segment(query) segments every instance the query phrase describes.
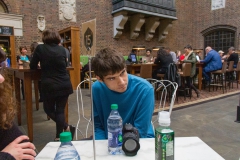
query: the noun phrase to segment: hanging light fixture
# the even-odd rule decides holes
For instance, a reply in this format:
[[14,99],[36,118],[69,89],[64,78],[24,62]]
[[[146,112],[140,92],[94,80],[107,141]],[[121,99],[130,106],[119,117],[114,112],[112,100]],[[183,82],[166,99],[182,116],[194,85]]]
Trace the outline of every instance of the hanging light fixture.
[[157,51],[161,48],[163,48],[163,46],[156,46],[152,48],[152,50]]
[[136,45],[138,46],[133,46],[132,49],[143,50],[145,49],[145,46],[141,45]]

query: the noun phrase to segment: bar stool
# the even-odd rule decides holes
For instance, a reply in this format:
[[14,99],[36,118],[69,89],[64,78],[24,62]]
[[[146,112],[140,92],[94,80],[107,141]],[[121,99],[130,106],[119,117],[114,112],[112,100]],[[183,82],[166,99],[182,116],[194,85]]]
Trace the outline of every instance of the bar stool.
[[[223,62],[222,67],[222,69],[220,70],[214,71],[209,73],[212,75],[213,75],[214,79],[213,83],[209,85],[209,93],[210,91],[210,86],[213,86],[213,90],[214,90],[214,86],[218,87],[222,87],[223,92],[224,94],[224,86],[226,91],[226,80],[225,81],[225,87],[224,84],[224,78],[225,76],[225,80],[226,78],[227,62]],[[217,91],[217,88],[216,89]]]
[[232,90],[233,88],[233,80],[234,82],[233,77],[234,79],[233,75],[234,71],[233,64],[234,66],[234,61],[230,61],[227,69],[226,70],[226,76],[225,81],[228,81],[229,82],[228,86],[229,84],[229,90],[230,88],[231,83],[232,85]]
[[240,78],[240,60],[237,65],[237,68],[234,68],[234,72],[236,73],[236,77],[237,89],[238,87],[239,80]]
[[185,81],[186,77],[190,77],[191,73],[192,64],[190,63],[183,63],[182,67],[182,71],[181,72],[177,72],[180,74],[181,78],[182,86],[178,88],[177,97],[177,101],[178,99],[178,93],[179,91],[184,93],[184,100],[186,100],[186,92],[189,91],[190,100],[192,95],[192,91],[191,87],[187,86],[185,83]]

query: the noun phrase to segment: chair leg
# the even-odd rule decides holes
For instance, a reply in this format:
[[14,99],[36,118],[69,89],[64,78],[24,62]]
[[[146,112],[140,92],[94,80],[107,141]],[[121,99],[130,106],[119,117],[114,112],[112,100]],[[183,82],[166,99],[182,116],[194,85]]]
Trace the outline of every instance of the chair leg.
[[236,79],[237,87],[238,89],[239,77],[239,72],[236,71]]
[[223,92],[224,94],[224,87],[223,83],[224,81],[223,77],[225,77],[225,89],[226,91],[226,76],[223,75],[225,74],[222,74],[221,77],[221,81],[222,85],[221,83]]

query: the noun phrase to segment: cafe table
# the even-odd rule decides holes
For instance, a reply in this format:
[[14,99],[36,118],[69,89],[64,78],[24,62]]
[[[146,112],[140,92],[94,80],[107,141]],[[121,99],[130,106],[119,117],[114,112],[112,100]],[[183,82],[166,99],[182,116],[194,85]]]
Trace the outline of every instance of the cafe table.
[[[27,124],[29,140],[32,142],[33,140],[33,126],[32,107],[32,80],[34,83],[35,95],[36,107],[37,111],[39,107],[38,96],[38,80],[40,80],[41,74],[41,69],[33,70],[30,69],[29,66],[25,67],[22,66],[24,65],[14,65],[5,68],[10,72],[8,72],[13,78],[13,83],[15,92],[15,96],[18,103],[17,108],[17,113],[18,125],[21,125],[21,107],[20,88],[20,80],[21,78],[24,82],[24,89],[26,108]],[[66,119],[67,122],[68,120],[68,106],[66,105],[65,115]],[[67,70],[73,70],[73,67],[67,67]]]
[[[134,64],[127,64],[127,72],[134,75],[136,72],[136,71],[140,71],[140,70],[142,64],[140,63],[136,63],[138,64],[132,63]],[[147,64],[152,64],[153,71],[157,66],[157,64],[149,63],[144,63]]]
[[[175,160],[225,160],[211,148],[198,137],[175,137]],[[155,160],[155,138],[140,138],[140,149],[136,156],[130,157],[124,155],[109,155],[107,150],[107,146],[108,140],[95,140],[96,152],[96,160],[121,160],[125,159],[138,160]],[[93,151],[93,144],[92,140],[85,140],[83,141],[72,141],[73,144],[78,152],[80,156],[81,160],[94,160]],[[59,147],[60,142],[49,142],[34,159],[38,160],[53,160]]]

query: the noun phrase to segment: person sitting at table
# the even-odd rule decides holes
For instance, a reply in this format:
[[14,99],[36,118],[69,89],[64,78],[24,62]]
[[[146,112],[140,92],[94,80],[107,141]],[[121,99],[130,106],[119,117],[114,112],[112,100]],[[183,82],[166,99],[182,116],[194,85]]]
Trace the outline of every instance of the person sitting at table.
[[191,63],[192,65],[190,77],[186,77],[187,86],[192,89],[194,90],[197,95],[198,98],[200,93],[199,92],[193,84],[193,77],[195,76],[196,70],[196,62],[197,62],[195,53],[193,51],[191,45],[188,45],[184,47],[185,52],[185,56],[184,60],[181,60],[185,63]]
[[160,48],[157,53],[157,57],[154,62],[154,64],[157,64],[158,65],[156,70],[153,71],[152,76],[155,79],[160,79],[157,76],[157,74],[165,74],[167,71],[168,67],[170,63],[174,63],[173,62],[172,56],[169,53],[168,54],[164,48]]
[[81,71],[81,81],[83,81],[85,77],[85,74],[88,70],[89,72],[89,62],[86,64],[85,64]]
[[73,90],[69,75],[66,69],[67,65],[67,61],[66,54],[64,47],[58,45],[60,44],[61,38],[58,32],[52,29],[43,31],[42,36],[42,40],[44,44],[39,44],[35,50],[32,58],[30,64],[30,69],[37,69],[40,61],[41,67],[41,88],[43,103],[44,110],[47,115],[56,123],[56,136],[55,141],[59,141],[59,137],[61,132],[66,131],[72,131],[72,138],[75,132],[75,128],[67,123],[65,119],[65,107],[68,100],[69,95],[73,93]]
[[207,86],[211,83],[210,72],[217,70],[221,70],[222,68],[222,63],[220,55],[214,50],[209,46],[208,45],[205,49],[207,55],[204,60],[200,60],[197,62],[204,63],[203,74],[203,75],[205,79],[206,86]]
[[144,56],[142,56],[141,61],[143,63],[148,63],[153,61],[153,56],[151,54],[152,51],[149,49],[146,50],[146,55]]
[[228,55],[229,54],[223,54],[225,53],[221,50],[218,51],[218,52],[221,58],[223,64],[224,61],[227,61]]
[[95,139],[108,139],[107,119],[111,111],[111,104],[118,104],[118,111],[121,116],[123,121],[123,125],[127,123],[131,124],[138,129],[141,138],[154,137],[154,132],[151,123],[152,116],[154,108],[154,90],[151,84],[147,81],[141,78],[127,73],[125,61],[123,57],[119,52],[109,48],[105,48],[100,50],[92,60],[92,67],[98,81],[94,82],[92,88],[93,100],[93,104],[95,131]]
[[228,50],[229,57],[227,59],[228,64],[230,61],[234,61],[234,63],[233,67],[236,68],[237,66],[238,60],[239,62],[239,57],[237,53],[235,53],[235,48],[234,47],[230,47]]
[[178,62],[176,53],[172,51],[171,50],[169,47],[165,47],[165,49],[167,52],[168,53],[172,56],[173,62],[176,63]]
[[[17,55],[17,63],[20,65],[24,64],[23,63],[23,61],[28,62],[30,61],[30,58],[28,54],[27,56],[27,47],[25,46],[21,46],[19,47],[20,55]],[[21,84],[22,97],[24,101],[25,98],[24,93],[24,84],[23,80],[20,80]]]
[[134,49],[132,49],[132,51],[129,55],[127,60],[130,62],[135,63],[137,63],[138,62],[137,58],[137,54],[138,50]]
[[[1,68],[0,81],[0,112],[1,116],[0,121],[0,159],[3,160],[18,160],[25,159],[34,160],[35,155],[36,157],[35,146],[30,141],[29,143],[29,138],[23,134],[13,122],[16,115],[16,101],[12,95],[12,87],[10,83],[10,79],[7,75],[4,70],[4,68]],[[3,50],[1,48],[0,50],[0,56],[1,58],[3,54],[5,54]],[[1,64],[2,60],[0,57],[0,62]]]

